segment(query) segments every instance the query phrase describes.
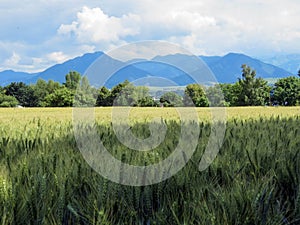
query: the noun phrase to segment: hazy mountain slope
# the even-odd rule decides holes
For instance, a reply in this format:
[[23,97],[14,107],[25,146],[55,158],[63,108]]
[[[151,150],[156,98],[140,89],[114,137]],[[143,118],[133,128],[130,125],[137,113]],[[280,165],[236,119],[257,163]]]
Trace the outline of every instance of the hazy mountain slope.
[[[219,83],[231,83],[236,82],[237,78],[241,77],[241,65],[246,64],[256,70],[258,76],[265,78],[279,78],[292,75],[290,72],[270,64],[265,63],[257,59],[252,58],[246,55],[233,53],[228,54],[222,57],[218,56],[199,56],[204,63],[200,69],[195,70],[195,57],[193,56],[179,54],[163,56],[157,56],[150,61],[133,60],[127,63],[116,60],[106,55],[102,52],[95,52],[86,54],[67,61],[61,64],[55,65],[39,73],[34,74],[19,72],[15,72],[11,70],[0,72],[0,85],[3,86],[15,81],[21,81],[27,83],[35,83],[38,78],[57,81],[61,83],[65,81],[65,75],[71,71],[77,71],[82,74],[86,72],[91,84],[98,86],[104,85],[110,88],[126,79],[132,81],[146,77],[148,81],[152,80],[151,85],[159,86],[162,80],[156,79],[148,79],[155,77],[160,77],[166,81],[169,80],[170,85],[176,84],[182,86],[195,82],[182,68],[186,68],[194,76],[198,76],[198,80],[202,83],[216,82],[210,75],[211,70]],[[95,63],[91,70],[90,66],[97,58],[101,57],[103,64]],[[119,68],[120,70],[114,72],[114,68]],[[199,79],[199,74],[201,75]]]
[[28,82],[36,76],[37,75],[33,73],[33,74],[22,72],[18,72],[11,70],[7,70],[0,72],[0,85],[3,86],[10,84],[12,82],[20,82],[18,81]]
[[300,68],[300,54],[290,54],[286,55],[280,55],[272,57],[266,57],[261,59],[266,62],[274,65],[284,69],[294,74],[295,75],[297,74]]
[[279,78],[289,76],[293,74],[285,70],[270,64],[265,63],[257,59],[252,58],[246,55],[234,53],[230,53],[217,60],[212,61],[214,62],[209,62],[203,58],[203,60],[208,62],[207,64],[215,75],[217,79],[220,83],[224,83],[228,82],[230,83],[234,82],[241,77],[241,65],[246,64],[252,68],[256,70],[257,77],[268,78]]

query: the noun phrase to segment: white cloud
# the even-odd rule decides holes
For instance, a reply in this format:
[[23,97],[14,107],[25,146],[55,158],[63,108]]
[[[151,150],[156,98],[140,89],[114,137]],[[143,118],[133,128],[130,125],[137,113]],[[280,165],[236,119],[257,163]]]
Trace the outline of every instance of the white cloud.
[[73,33],[77,38],[78,41],[84,43],[89,43],[108,42],[106,43],[114,42],[118,42],[122,38],[129,36],[133,36],[139,34],[139,29],[138,24],[140,20],[138,16],[130,13],[121,17],[110,16],[104,13],[101,8],[95,8],[83,7],[82,11],[77,13],[77,20],[72,22],[71,24],[62,24],[58,30],[58,34],[67,34],[69,35]]
[[0,20],[5,21],[0,28],[0,68],[30,71],[42,70],[56,63],[88,52],[109,50],[127,43],[146,40],[164,40],[174,42],[196,54],[221,55],[230,52],[243,52],[252,56],[269,55],[283,53],[300,53],[300,29],[299,25],[300,17],[300,2],[295,0],[287,0],[283,1],[275,0],[187,0],[183,1],[165,0],[118,0],[114,1],[108,0],[68,0],[64,1],[52,0],[28,0],[24,1],[10,0],[2,0],[0,12]]
[[8,67],[15,67],[20,62],[21,58],[17,53],[13,52],[12,56],[4,61],[4,65],[6,65]]
[[26,58],[22,58],[18,53],[14,52],[13,53],[13,54],[2,63],[0,67],[1,70],[8,70],[12,69],[16,71],[23,71],[21,72],[33,71],[35,68],[33,64],[31,63],[32,59]]
[[52,62],[57,63],[61,63],[71,58],[67,55],[60,51],[56,52],[53,52],[49,54],[46,55],[47,59],[51,61]]
[[95,52],[96,51],[96,47],[93,45],[80,45],[78,51],[81,52],[85,52],[83,53],[87,52],[91,53],[89,52]]
[[194,12],[182,11],[173,11],[175,12],[171,12],[168,16],[170,24],[168,24],[174,27],[174,28],[178,28],[187,30],[191,32],[198,29],[211,26],[216,26],[216,19],[213,17],[208,16],[204,16],[199,13]]

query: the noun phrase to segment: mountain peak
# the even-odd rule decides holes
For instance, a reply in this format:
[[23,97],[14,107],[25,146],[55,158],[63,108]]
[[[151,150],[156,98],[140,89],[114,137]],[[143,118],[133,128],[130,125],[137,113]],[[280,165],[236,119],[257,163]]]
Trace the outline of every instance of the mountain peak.
[[[241,53],[235,53],[231,52],[223,56],[199,56],[208,66],[220,83],[231,83],[236,82],[241,75],[241,64],[247,64],[257,72],[257,75],[263,78],[279,78],[293,75],[291,73],[273,65],[264,63],[264,62]],[[11,82],[18,82],[22,81],[28,83],[35,83],[40,78],[46,80],[53,80],[63,83],[65,80],[65,75],[72,71],[76,71],[83,74],[94,61],[102,55],[106,54],[100,51],[99,51],[92,53],[87,53],[60,64],[57,64],[37,74],[31,74],[20,72],[16,72],[12,70],[7,70],[0,73],[0,85],[6,85]],[[181,71],[163,67],[162,65],[154,64],[150,62],[130,67],[124,69],[122,73],[118,73],[118,77],[114,77],[109,86],[122,82],[126,79],[133,81],[134,79],[141,78],[145,76],[154,76],[157,74],[176,83],[180,83],[180,85],[186,85],[190,81]],[[160,56],[154,57],[153,60],[167,57],[172,62],[182,62],[188,59],[189,55],[176,54],[178,55]],[[121,62],[108,56],[107,61],[108,65],[111,63],[116,63],[120,64]],[[101,68],[99,68],[99,73],[101,73]],[[94,83],[90,80],[92,85]]]
[[251,57],[242,53],[237,53],[231,52],[227,54],[222,57],[244,57],[251,58]]

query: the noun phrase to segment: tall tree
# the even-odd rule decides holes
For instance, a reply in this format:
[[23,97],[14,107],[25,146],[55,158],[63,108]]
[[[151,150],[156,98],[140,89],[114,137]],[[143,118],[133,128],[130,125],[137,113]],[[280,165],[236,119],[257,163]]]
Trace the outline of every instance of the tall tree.
[[268,104],[270,100],[270,94],[271,88],[272,87],[268,86],[267,81],[266,81],[261,78],[256,78],[256,71],[252,69],[248,66],[244,64],[243,66],[242,64],[242,78],[238,82],[241,88],[241,91],[238,98],[238,105],[245,106],[256,106]]
[[34,90],[36,97],[37,95],[38,101],[38,106],[42,106],[46,105],[44,103],[44,99],[49,93],[48,89],[47,88],[47,82],[45,80],[39,79],[38,79],[35,85],[32,86]]
[[97,106],[112,106],[111,95],[111,94],[110,90],[103,86],[99,89],[96,103]]
[[83,90],[90,92],[92,87],[91,86],[87,77],[85,76],[83,76],[80,83],[80,88]]
[[77,89],[73,91],[74,93],[74,105],[77,106],[83,106],[87,107],[87,106],[91,107],[96,105],[96,101],[97,95],[95,94],[94,96],[94,88],[92,88],[87,77],[85,76],[81,78],[80,84]]
[[300,77],[290,76],[292,77],[283,78],[278,80],[274,85],[273,91],[273,95],[272,99],[275,104],[293,106],[300,104]]
[[201,85],[197,84],[190,84],[186,86],[184,93],[185,93],[183,102],[185,106],[191,106],[202,107],[206,107],[209,105],[208,100],[205,94],[204,90]]
[[54,91],[60,88],[61,88],[61,84],[52,80],[49,80],[47,83],[47,90],[49,94],[54,93]]
[[75,71],[72,71],[68,73],[65,77],[66,82],[64,84],[68,89],[72,90],[76,90],[79,84],[80,84],[81,76],[79,73]]

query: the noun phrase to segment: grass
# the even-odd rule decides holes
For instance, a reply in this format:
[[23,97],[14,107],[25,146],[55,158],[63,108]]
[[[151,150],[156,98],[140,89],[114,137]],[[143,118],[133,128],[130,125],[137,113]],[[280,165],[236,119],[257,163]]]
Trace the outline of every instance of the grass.
[[[12,121],[16,121],[16,123],[26,123],[33,119],[49,120],[58,121],[72,121],[72,108],[0,108],[0,117],[1,123],[9,123]],[[268,118],[272,117],[291,117],[295,116],[300,115],[300,107],[230,107],[226,109],[226,116],[228,120],[235,118],[240,119],[257,118],[261,116]],[[137,108],[133,107],[130,116],[131,120],[142,121],[149,120],[155,117],[161,117],[168,120],[178,120],[179,118],[175,108]],[[95,117],[99,120],[106,122],[111,120],[112,107],[99,107],[95,109]],[[211,116],[211,108],[196,108],[200,120],[209,120]],[[186,108],[187,114],[192,109]]]
[[[124,186],[110,181],[97,174],[85,161],[77,147],[73,133],[71,108],[50,108],[0,109],[0,224],[226,224],[300,224],[300,141],[299,137],[300,107],[246,107],[244,108],[227,108],[228,121],[224,141],[217,157],[206,171],[199,172],[198,167],[211,131],[209,120],[210,112],[208,108],[197,108],[200,124],[200,134],[197,148],[192,158],[182,170],[173,177],[158,184],[141,187]],[[105,145],[115,157],[125,162],[136,165],[150,164],[168,156],[177,144],[180,124],[173,108],[133,108],[131,119],[135,122],[131,129],[139,136],[146,137],[149,132],[147,128],[147,121],[154,117],[162,117],[167,120],[168,131],[163,143],[154,150],[157,154],[146,153],[137,153],[123,146],[116,137],[110,123],[111,108],[97,108],[95,112],[97,122],[95,126]]]

